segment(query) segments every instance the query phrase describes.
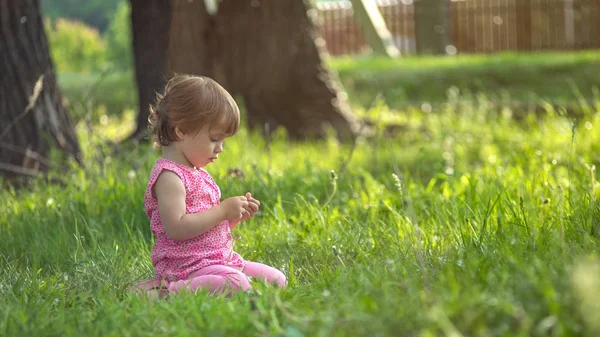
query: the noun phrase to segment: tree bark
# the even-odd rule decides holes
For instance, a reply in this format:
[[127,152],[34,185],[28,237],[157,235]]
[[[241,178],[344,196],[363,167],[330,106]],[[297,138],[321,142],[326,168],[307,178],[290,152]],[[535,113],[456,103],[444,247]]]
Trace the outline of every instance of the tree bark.
[[415,8],[415,29],[417,48],[418,54],[446,54],[446,47],[450,44],[449,21],[449,10],[447,0],[415,0],[414,4]]
[[207,45],[209,37],[212,18],[208,13],[203,0],[172,0],[172,9],[170,31],[168,42],[167,65],[168,77],[172,76],[174,72],[194,74],[205,74],[211,70],[210,57],[207,53],[211,50]]
[[[273,130],[279,126],[284,127],[291,138],[319,138],[325,136],[327,126],[332,126],[341,140],[352,140],[357,131],[358,124],[349,107],[346,96],[335,74],[329,70],[323,60],[328,56],[324,47],[324,40],[317,36],[311,16],[315,15],[315,11],[307,11],[309,3],[296,0],[222,0],[215,15],[208,14],[202,0],[178,1],[173,13],[171,39],[169,51],[170,72],[189,72],[213,77],[234,95],[243,97],[247,113],[249,127]],[[184,36],[186,29],[190,36]]]
[[138,90],[138,114],[136,128],[131,138],[139,140],[148,136],[148,126],[149,106],[154,100],[156,93],[162,89],[165,83],[165,77],[167,62],[168,39],[170,26],[171,0],[130,0],[131,8],[132,40],[135,64],[135,73]]
[[71,155],[81,164],[81,153],[71,120],[61,101],[61,94],[58,88],[40,12],[39,0],[0,0],[0,73],[2,77],[0,85],[0,174],[10,180],[25,175],[33,176],[47,169],[48,165],[46,158],[51,146],[55,145],[66,153]]

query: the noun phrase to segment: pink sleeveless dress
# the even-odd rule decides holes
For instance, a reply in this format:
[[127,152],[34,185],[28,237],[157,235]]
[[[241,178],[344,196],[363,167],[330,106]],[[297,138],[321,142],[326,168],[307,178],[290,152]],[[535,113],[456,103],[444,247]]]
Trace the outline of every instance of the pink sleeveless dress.
[[169,238],[164,229],[159,214],[158,203],[153,191],[153,187],[160,174],[165,170],[175,172],[184,183],[186,194],[186,213],[189,214],[201,212],[220,203],[221,192],[217,185],[208,172],[203,169],[191,168],[160,157],[156,163],[150,175],[150,179],[146,190],[144,203],[147,215],[150,221],[151,230],[155,237],[155,242],[152,252],[152,262],[155,268],[155,280],[175,281],[187,279],[189,274],[211,265],[221,265],[234,268],[241,271],[246,263],[233,249],[233,240],[228,220],[221,222],[205,233],[197,237],[184,241],[177,241]]

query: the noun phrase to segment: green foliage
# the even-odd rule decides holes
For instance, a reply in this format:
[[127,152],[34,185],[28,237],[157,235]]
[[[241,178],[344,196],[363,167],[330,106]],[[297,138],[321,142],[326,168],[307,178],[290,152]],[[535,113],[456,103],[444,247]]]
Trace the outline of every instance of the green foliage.
[[100,71],[107,65],[106,58],[106,42],[96,29],[90,27],[80,22],[63,19],[58,19],[53,22],[46,20],[45,24],[45,28],[49,43],[49,47],[52,59],[58,73],[71,72],[87,73]]
[[121,1],[118,5],[117,10],[111,21],[106,34],[107,44],[108,42],[107,55],[108,59],[118,70],[128,70],[132,69],[133,60],[132,55],[131,27],[130,20],[130,7],[128,2]]
[[133,72],[129,71],[125,72],[115,72],[110,71],[100,74],[90,74],[68,73],[58,74],[58,80],[63,94],[66,98],[65,102],[69,110],[72,117],[77,121],[84,117],[87,113],[91,113],[92,120],[97,121],[101,115],[106,114],[113,117],[122,115],[124,111],[131,109],[137,109],[137,91]]
[[[116,139],[131,130],[134,114],[127,113],[124,120],[105,116],[91,133],[78,126],[87,167],[53,172],[67,183],[64,187],[40,182],[24,190],[0,189],[0,308],[0,334],[10,336],[144,336],[184,336],[193,335],[230,336],[598,336],[600,329],[597,306],[600,301],[600,185],[591,165],[600,166],[599,97],[576,121],[551,108],[542,116],[528,115],[520,121],[513,120],[509,107],[496,113],[485,96],[479,94],[477,102],[454,96],[438,111],[434,106],[432,114],[409,108],[400,115],[380,104],[361,114],[378,122],[372,139],[360,139],[355,148],[338,144],[334,139],[307,143],[289,142],[280,131],[269,142],[243,128],[227,145],[217,164],[207,167],[221,187],[224,198],[250,191],[262,202],[260,215],[235,229],[236,248],[245,258],[275,265],[289,276],[289,289],[282,291],[256,283],[257,292],[228,298],[180,295],[154,303],[131,295],[125,290],[132,282],[151,275],[150,254],[152,239],[143,208],[143,196],[151,167],[159,154],[148,145],[114,155],[104,144],[107,138]],[[242,168],[244,176],[227,174],[230,168]],[[396,125],[397,132],[390,135],[390,125]],[[336,171],[337,179],[331,179],[331,169]]]
[[63,18],[84,22],[88,25],[96,28],[102,33],[106,30],[118,4],[129,1],[125,0],[87,0],[83,1],[79,0],[41,0],[41,8],[42,14],[46,17],[54,19]]
[[356,58],[345,57],[332,59],[330,64],[339,71],[340,77],[348,91],[355,94],[349,96],[356,105],[368,106],[379,93],[390,107],[400,109],[410,105],[419,106],[424,103],[441,104],[448,99],[448,89],[457,88],[463,93],[471,93],[473,97],[480,92],[484,92],[495,102],[510,101],[516,104],[535,104],[541,101],[552,101],[562,105],[571,105],[576,99],[574,88],[580,88],[585,98],[592,99],[592,87],[600,87],[600,81],[596,74],[600,72],[600,53],[596,51],[584,51],[580,52],[550,53],[503,53],[491,55],[462,55],[454,57],[403,57],[394,60],[368,57]]

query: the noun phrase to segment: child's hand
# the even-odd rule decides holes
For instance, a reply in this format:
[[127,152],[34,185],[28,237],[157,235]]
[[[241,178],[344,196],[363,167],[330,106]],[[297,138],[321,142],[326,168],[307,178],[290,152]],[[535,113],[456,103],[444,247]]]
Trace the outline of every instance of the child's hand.
[[243,221],[247,220],[253,217],[259,209],[260,203],[258,200],[252,197],[251,193],[247,192],[245,196],[246,200],[248,201],[248,205],[245,209],[246,212],[243,215],[241,219]]
[[239,196],[235,197],[231,197],[224,200],[220,205],[225,212],[225,216],[227,220],[237,219],[241,219],[242,217],[247,211],[249,204],[248,199],[244,196]]

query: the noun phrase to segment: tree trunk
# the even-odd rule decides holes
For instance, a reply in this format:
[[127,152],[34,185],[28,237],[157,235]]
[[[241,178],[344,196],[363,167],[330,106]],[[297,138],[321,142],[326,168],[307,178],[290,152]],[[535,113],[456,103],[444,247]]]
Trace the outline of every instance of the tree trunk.
[[167,62],[168,39],[170,26],[171,0],[130,0],[131,6],[131,16],[133,47],[136,78],[138,89],[138,113],[136,129],[130,138],[140,140],[148,135],[148,126],[149,106],[154,101],[156,93],[162,89],[165,83],[165,77]]
[[204,73],[211,68],[204,54],[208,51],[205,41],[207,37],[210,17],[207,11],[203,0],[197,0],[193,1],[185,0],[172,0],[172,9],[170,29],[170,34],[168,39],[167,68],[170,77],[175,70],[180,73],[199,74]]
[[446,54],[446,47],[450,44],[449,33],[449,10],[447,0],[415,0],[414,4],[415,8],[415,29],[417,48],[418,54]]
[[[293,0],[222,0],[215,15],[209,15],[202,0],[178,2],[179,9],[174,10],[169,57],[170,72],[189,72],[210,76],[223,85],[234,95],[243,97],[250,127],[272,130],[279,126],[284,127],[292,138],[325,137],[326,126],[332,126],[340,139],[347,140],[352,139],[356,133],[358,124],[351,112],[344,93],[335,74],[328,70],[323,58],[327,57],[323,39],[317,37],[311,17],[315,11],[307,11],[308,2]],[[183,34],[187,29],[190,37]]]
[[39,0],[0,0],[0,73],[2,77],[0,84],[0,174],[10,179],[24,175],[33,176],[46,169],[48,165],[46,158],[51,146],[54,144],[81,163],[81,153],[71,120],[62,102],[49,52],[43,24],[40,13]]

